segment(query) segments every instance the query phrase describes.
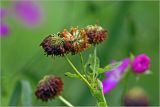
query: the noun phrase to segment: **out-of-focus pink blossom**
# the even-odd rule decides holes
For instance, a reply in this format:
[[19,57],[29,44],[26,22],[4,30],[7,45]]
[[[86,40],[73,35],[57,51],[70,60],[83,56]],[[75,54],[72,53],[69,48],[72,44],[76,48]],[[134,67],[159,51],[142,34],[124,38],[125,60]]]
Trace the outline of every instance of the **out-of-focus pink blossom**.
[[103,86],[103,92],[104,94],[107,93],[117,86],[117,85],[121,79],[124,73],[124,72],[128,66],[130,62],[130,59],[126,58],[127,59],[122,60],[122,62],[120,66],[112,70],[105,73],[106,77],[102,82]]
[[136,56],[134,60],[133,59],[132,67],[132,71],[135,73],[142,73],[148,70],[150,66],[150,58],[145,54],[141,54],[137,56]]
[[14,1],[14,5],[13,7],[16,13],[17,18],[21,20],[24,24],[31,26],[34,26],[40,24],[42,15],[41,10],[38,4],[37,3],[30,0],[19,0],[15,2]]
[[1,38],[3,36],[5,36],[9,34],[9,26],[8,25],[4,23],[0,23],[0,34]]
[[9,27],[6,23],[4,19],[6,16],[7,10],[4,8],[0,8],[0,35],[1,37],[6,36],[8,35],[10,31],[9,28]]
[[6,13],[6,9],[2,8],[0,8],[0,16],[1,22],[2,20],[6,15],[7,11]]

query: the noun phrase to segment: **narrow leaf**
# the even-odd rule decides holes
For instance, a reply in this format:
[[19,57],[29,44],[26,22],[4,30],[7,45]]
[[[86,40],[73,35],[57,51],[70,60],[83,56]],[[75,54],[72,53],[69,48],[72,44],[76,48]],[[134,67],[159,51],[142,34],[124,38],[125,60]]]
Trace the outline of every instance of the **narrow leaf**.
[[65,76],[67,76],[71,78],[79,78],[79,76],[75,74],[68,72],[67,73],[66,71]]
[[[94,55],[92,54],[90,54],[87,62],[85,65],[85,67],[89,67],[93,72],[94,66]],[[100,62],[98,57],[96,57],[96,68],[100,66]]]
[[115,62],[115,63],[107,65],[106,67],[102,68],[98,67],[100,68],[97,68],[97,72],[100,73],[102,73],[113,70],[120,66],[121,64],[121,62]]
[[104,73],[105,71],[105,69],[103,68],[98,68],[96,69],[98,73]]
[[110,64],[105,67],[104,69],[107,71],[109,71],[115,69],[121,65],[121,62],[116,62],[111,64]]
[[22,97],[21,95],[22,99],[22,105],[25,106],[31,106],[32,104],[32,92],[30,84],[27,80],[23,80],[22,82],[21,80],[22,88]]
[[17,106],[20,100],[21,92],[21,85],[19,81],[17,81],[15,87],[13,91],[8,105],[11,106]]
[[135,57],[133,53],[130,53],[130,57],[131,61],[133,61]]

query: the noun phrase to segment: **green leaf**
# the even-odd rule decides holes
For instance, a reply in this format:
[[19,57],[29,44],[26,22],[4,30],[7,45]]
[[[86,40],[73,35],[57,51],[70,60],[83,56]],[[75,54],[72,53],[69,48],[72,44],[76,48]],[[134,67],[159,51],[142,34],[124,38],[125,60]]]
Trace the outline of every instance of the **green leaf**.
[[102,73],[115,69],[122,64],[120,63],[122,62],[115,62],[117,63],[110,64],[103,68],[100,68],[100,67],[96,69],[98,73]]
[[151,75],[153,72],[150,70],[148,70],[144,72],[144,74],[149,75]]
[[130,57],[131,61],[133,61],[135,57],[133,53],[130,53]]
[[76,74],[70,73],[71,72],[67,72],[66,71],[65,76],[67,76],[71,78],[78,78],[80,77]]
[[[93,72],[94,66],[94,55],[92,54],[90,54],[87,62],[85,65],[86,69],[88,66]],[[100,66],[100,62],[98,57],[96,57],[96,68]]]
[[11,106],[17,106],[20,100],[21,96],[21,83],[18,81],[17,81],[13,91],[8,105]]
[[117,62],[110,64],[105,67],[104,69],[107,71],[113,70],[114,69],[120,66],[121,64],[121,62]]
[[25,106],[31,106],[32,104],[32,92],[30,84],[27,80],[23,80],[21,81],[22,89],[22,96],[21,94],[22,101],[22,105]]
[[98,73],[102,73],[106,72],[104,68],[98,68],[96,69]]
[[98,102],[97,105],[99,107],[107,107],[105,102]]

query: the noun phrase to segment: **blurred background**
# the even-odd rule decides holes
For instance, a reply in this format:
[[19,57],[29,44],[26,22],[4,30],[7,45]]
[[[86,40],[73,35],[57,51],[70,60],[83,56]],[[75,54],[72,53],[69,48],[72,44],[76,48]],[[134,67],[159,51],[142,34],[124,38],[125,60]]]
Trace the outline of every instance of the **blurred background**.
[[[77,26],[80,28],[98,23],[105,28],[108,29],[109,35],[108,39],[103,43],[97,46],[98,51],[97,53],[100,60],[100,64],[102,67],[108,64],[113,60],[121,60],[127,57],[132,53],[136,55],[143,53],[147,54],[151,59],[151,65],[150,70],[153,72],[149,75],[140,75],[140,78],[137,80],[135,75],[132,75],[127,79],[128,87],[127,91],[136,86],[139,86],[144,89],[149,99],[149,104],[152,106],[158,106],[159,102],[159,56],[160,52],[159,47],[159,1],[85,1],[50,1],[52,0],[44,1],[19,1],[1,0],[1,11],[0,15],[1,19],[1,64],[0,68],[1,72],[1,105],[5,106],[10,105],[21,106],[29,103],[30,105],[37,106],[55,106],[53,105],[63,106],[64,104],[56,98],[53,100],[46,103],[36,99],[34,94],[38,81],[43,78],[43,76],[51,74],[59,76],[64,80],[64,90],[62,94],[63,96],[75,105],[84,106],[95,106],[95,99],[92,97],[84,83],[77,79],[71,79],[65,76],[64,73],[72,70],[63,57],[49,57],[45,56],[43,50],[39,45],[46,36],[50,34],[60,32],[65,28],[69,29],[72,26]],[[106,99],[108,102],[109,106],[118,106],[122,105],[122,93],[124,86],[122,82],[114,89],[105,95]],[[71,56],[69,55],[74,64],[80,69],[81,66],[78,55]],[[86,62],[89,53],[93,52],[93,48],[91,48],[82,53]],[[22,84],[22,95],[20,94],[21,88],[21,82]]]

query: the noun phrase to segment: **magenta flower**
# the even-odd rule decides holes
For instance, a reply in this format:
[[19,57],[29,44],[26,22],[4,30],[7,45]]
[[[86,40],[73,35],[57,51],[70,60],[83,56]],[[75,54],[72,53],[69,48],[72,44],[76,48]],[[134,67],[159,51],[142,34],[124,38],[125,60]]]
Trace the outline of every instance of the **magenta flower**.
[[0,24],[0,34],[1,38],[3,36],[5,36],[9,34],[9,28],[7,24],[1,23]]
[[14,7],[13,7],[15,10],[17,18],[18,18],[24,22],[24,24],[32,26],[33,25],[38,25],[41,21],[41,14],[42,16],[39,5],[34,2],[29,0],[30,1],[24,0],[18,0],[17,2],[16,0]]
[[106,77],[102,82],[103,86],[103,92],[104,94],[107,93],[117,86],[117,85],[121,79],[124,73],[130,62],[130,59],[126,58],[127,59],[122,60],[122,64],[118,67],[112,70],[105,73]]
[[132,63],[132,67],[131,67],[134,73],[142,73],[148,70],[150,66],[150,58],[145,54],[141,54],[137,56],[136,56]]
[[7,12],[6,11],[4,8],[0,8],[0,16],[1,22],[2,20],[6,15]]
[[6,17],[6,13],[7,13],[5,8],[0,8],[0,35],[1,37],[4,36],[8,35],[10,30],[9,31],[9,26],[5,23],[4,18]]

